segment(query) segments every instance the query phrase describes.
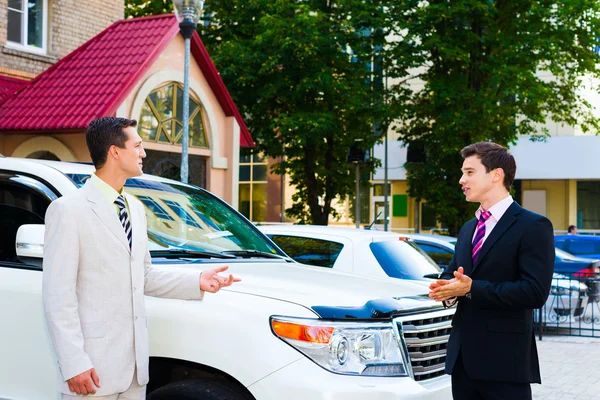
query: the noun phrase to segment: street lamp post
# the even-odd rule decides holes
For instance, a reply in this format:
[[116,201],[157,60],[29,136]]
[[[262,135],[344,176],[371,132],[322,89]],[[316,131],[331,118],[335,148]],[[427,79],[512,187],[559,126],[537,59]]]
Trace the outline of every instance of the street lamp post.
[[180,175],[182,183],[188,183],[188,158],[189,136],[189,76],[190,54],[190,42],[200,18],[205,0],[173,0],[173,3],[176,17],[179,23],[180,31],[185,41],[184,72],[183,109],[182,121],[183,125],[182,134],[182,146]]

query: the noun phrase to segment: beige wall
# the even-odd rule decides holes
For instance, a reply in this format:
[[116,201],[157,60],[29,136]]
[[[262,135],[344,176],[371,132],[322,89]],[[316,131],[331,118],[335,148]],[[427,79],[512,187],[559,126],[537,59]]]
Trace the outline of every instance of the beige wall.
[[0,0],[0,69],[3,74],[27,77],[41,73],[54,63],[109,26],[116,21],[124,17],[124,0],[48,0],[48,46],[46,55],[41,55],[11,48],[6,46],[7,38],[7,15],[8,0]]
[[[522,190],[542,190],[546,192],[546,216],[553,222],[554,229],[565,230],[571,224],[576,224],[577,199],[576,184],[576,180],[522,180]],[[408,202],[408,217],[391,217],[391,229],[414,228],[415,206],[415,200],[409,197]],[[406,181],[395,181],[392,185],[392,194],[405,194],[408,190],[408,186]]]
[[408,210],[407,217],[393,217],[393,199],[392,194],[396,195],[401,194],[408,194],[408,185],[407,181],[392,181],[392,192],[390,195],[389,201],[390,227],[392,229],[398,229],[399,232],[410,228],[414,228],[415,208],[415,203],[414,198],[408,197]]
[[570,224],[576,224],[576,220],[570,220],[576,217],[576,181],[562,180],[522,180],[522,190],[542,190],[546,191],[546,215],[551,221],[555,229],[560,230],[566,230]]
[[84,132],[72,134],[59,134],[43,136],[39,135],[13,134],[6,134],[0,135],[0,153],[6,156],[21,157],[26,157],[34,152],[42,150],[49,151],[57,156],[63,161],[75,161],[92,162],[85,141]]

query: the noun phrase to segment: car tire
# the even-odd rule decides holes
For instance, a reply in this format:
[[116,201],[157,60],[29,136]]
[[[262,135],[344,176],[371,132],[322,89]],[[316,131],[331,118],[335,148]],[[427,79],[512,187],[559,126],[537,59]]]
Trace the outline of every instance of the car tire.
[[229,385],[225,384],[221,381],[197,380],[185,380],[176,382],[160,387],[149,394],[146,399],[149,400],[251,400],[248,396]]

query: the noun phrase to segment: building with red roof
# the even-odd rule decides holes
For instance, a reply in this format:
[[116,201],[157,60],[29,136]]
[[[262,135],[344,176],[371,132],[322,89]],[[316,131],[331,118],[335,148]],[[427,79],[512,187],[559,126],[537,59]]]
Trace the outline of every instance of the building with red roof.
[[[90,121],[100,116],[114,116],[135,119],[140,123],[138,130],[148,154],[145,164],[145,172],[178,179],[181,149],[184,41],[179,32],[178,23],[173,15],[160,15],[142,18],[119,20],[66,56],[29,82],[14,82],[5,95],[0,90],[0,153],[8,156],[29,157],[42,151],[49,158],[72,161],[91,161],[85,142],[85,130]],[[255,146],[251,135],[201,41],[195,32],[191,42],[190,91],[190,182],[205,187],[233,205],[238,203],[239,148]]]
[[0,104],[2,102],[13,94],[18,90],[27,84],[28,80],[18,78],[0,75]]

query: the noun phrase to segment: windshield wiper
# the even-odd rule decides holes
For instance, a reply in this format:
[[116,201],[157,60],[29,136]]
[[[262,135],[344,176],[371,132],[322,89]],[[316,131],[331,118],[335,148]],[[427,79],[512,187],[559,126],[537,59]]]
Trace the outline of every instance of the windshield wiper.
[[216,252],[199,250],[179,249],[166,249],[164,250],[154,250],[150,251],[151,255],[154,257],[175,258],[182,257],[214,258],[228,259],[237,258],[233,255]]
[[249,258],[256,257],[269,258],[282,259],[292,263],[292,261],[289,257],[262,251],[254,250],[228,250],[222,252],[222,254],[231,255],[235,257]]

